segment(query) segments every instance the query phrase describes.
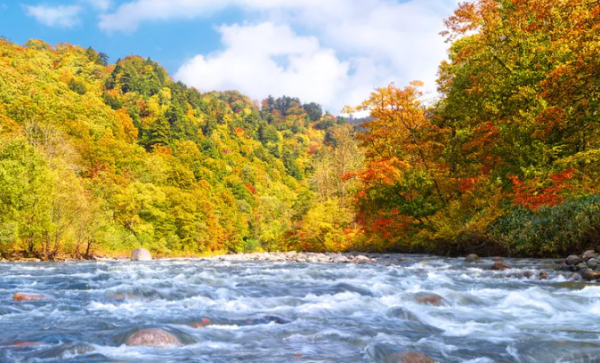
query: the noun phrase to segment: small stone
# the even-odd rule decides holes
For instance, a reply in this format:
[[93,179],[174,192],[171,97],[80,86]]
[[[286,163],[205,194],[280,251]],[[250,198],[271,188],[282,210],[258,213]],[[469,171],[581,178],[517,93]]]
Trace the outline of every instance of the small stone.
[[144,249],[140,248],[133,251],[131,255],[131,261],[151,261],[152,259],[151,253],[146,249]]
[[474,254],[470,254],[465,258],[465,262],[470,263],[472,263],[480,261],[480,257],[478,255]]
[[507,269],[509,269],[509,266],[503,263],[502,260],[501,260],[494,262],[493,267],[492,265],[491,269],[497,271],[501,271]]
[[585,252],[584,252],[583,256],[582,256],[584,260],[587,260],[598,257],[598,254],[593,250],[589,250]]
[[570,255],[566,260],[567,265],[577,265],[582,262],[581,258],[578,257],[580,256],[574,255]]
[[15,301],[28,301],[41,300],[45,300],[46,298],[45,296],[41,295],[34,294],[20,293],[16,293],[13,297],[14,302]]
[[169,346],[180,346],[181,343],[177,337],[171,333],[166,331],[162,329],[154,328],[149,329],[145,329],[137,331],[128,338],[125,343],[128,346],[143,346],[148,347],[161,348]]
[[523,277],[527,278],[531,278],[533,276],[533,272],[531,271],[526,271],[523,273]]
[[542,271],[541,271],[538,276],[539,276],[539,280],[547,280],[548,278],[548,274],[546,272]]

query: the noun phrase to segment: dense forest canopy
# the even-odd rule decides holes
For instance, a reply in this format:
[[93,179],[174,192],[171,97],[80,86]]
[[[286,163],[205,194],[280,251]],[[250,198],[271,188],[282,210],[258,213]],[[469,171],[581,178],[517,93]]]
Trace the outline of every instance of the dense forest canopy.
[[[0,43],[0,229],[0,245],[3,254],[17,253],[46,258],[67,254],[78,256],[92,251],[117,252],[143,246],[163,255],[185,255],[215,252],[308,248],[315,249],[341,249],[330,232],[353,221],[350,206],[339,201],[341,178],[336,168],[338,155],[333,150],[333,143],[349,143],[349,152],[358,153],[351,129],[343,120],[323,113],[320,104],[303,104],[295,97],[268,98],[260,105],[235,91],[203,93],[171,80],[165,70],[152,60],[131,56],[108,66],[106,56],[93,50],[63,44],[53,47],[34,39],[20,46],[3,39]],[[337,220],[328,222],[322,220],[322,203],[328,203],[337,214],[326,216]],[[282,238],[287,234],[302,236],[297,238]],[[347,169],[356,166],[347,162]]]
[[600,244],[600,56],[600,3],[590,0],[479,0],[462,4],[445,23],[450,59],[439,66],[439,99],[433,105],[423,105],[420,81],[401,88],[393,85],[377,89],[363,104],[345,109],[345,114],[368,113],[369,117],[344,119],[323,111],[320,105],[285,96],[256,102],[235,91],[202,93],[172,80],[160,64],[133,55],[109,65],[106,54],[62,43],[53,47],[34,39],[22,46],[0,39],[0,250],[3,255],[49,258],[123,252],[142,245],[161,255],[196,255],[201,253],[288,250],[339,251],[354,249],[366,250],[423,251],[450,254],[470,252],[544,256],[558,255]]
[[366,131],[359,136],[366,155],[366,167],[351,176],[361,181],[362,189],[357,196],[358,218],[370,243],[386,248],[423,248],[440,253],[462,253],[470,251],[541,256],[563,254],[600,245],[600,209],[598,193],[600,177],[600,3],[589,0],[550,1],[542,0],[479,0],[463,3],[446,22],[445,36],[450,44],[449,61],[441,63],[438,79],[440,98],[432,107],[424,107],[418,81],[401,90],[393,86],[378,89],[366,102],[347,112],[368,110],[376,120],[365,125]]

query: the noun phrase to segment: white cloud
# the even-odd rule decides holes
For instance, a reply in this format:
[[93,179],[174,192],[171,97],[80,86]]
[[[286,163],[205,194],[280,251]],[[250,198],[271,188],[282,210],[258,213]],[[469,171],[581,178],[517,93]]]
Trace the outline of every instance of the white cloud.
[[81,7],[75,5],[63,6],[57,6],[55,7],[43,5],[37,6],[24,6],[28,15],[34,17],[39,22],[47,26],[54,27],[69,28],[79,24],[80,23],[79,14],[83,11]]
[[439,33],[443,28],[443,19],[449,16],[460,0],[138,0],[133,0],[119,6],[114,12],[101,15],[99,26],[106,31],[135,31],[143,22],[165,22],[169,20],[207,18],[216,13],[233,7],[243,11],[253,22],[240,25],[224,25],[217,28],[221,36],[223,48],[217,52],[197,56],[185,63],[175,77],[204,91],[237,89],[255,98],[285,94],[301,97],[305,101],[317,101],[336,113],[345,104],[355,104],[365,99],[374,87],[383,86],[393,81],[401,86],[415,79],[423,80],[429,92],[435,93],[435,81],[438,65],[446,56],[446,45]]
[[322,48],[316,38],[298,36],[289,27],[282,25],[277,26],[271,23],[263,23],[258,25],[244,25],[222,26],[218,30],[221,34],[225,50],[204,56],[198,55],[182,66],[174,77],[204,91],[236,89],[252,97],[259,99],[270,94],[295,96],[305,100],[317,100],[325,104],[336,103],[336,97],[347,83],[349,64],[338,59],[333,50]]

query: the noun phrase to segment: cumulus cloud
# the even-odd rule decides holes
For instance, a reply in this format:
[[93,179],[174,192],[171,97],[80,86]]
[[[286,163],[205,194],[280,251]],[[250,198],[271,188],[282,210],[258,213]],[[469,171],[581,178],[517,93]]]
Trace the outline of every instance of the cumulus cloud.
[[79,15],[83,9],[79,6],[75,5],[62,6],[64,5],[54,7],[43,5],[39,5],[37,6],[25,6],[27,15],[35,18],[39,22],[47,26],[53,27],[70,28],[80,23]]
[[322,103],[333,111],[337,111],[345,104],[356,104],[365,98],[373,88],[393,82],[403,85],[414,79],[424,80],[428,92],[435,93],[435,79],[439,62],[446,57],[446,45],[439,34],[443,26],[443,19],[451,14],[460,0],[191,0],[134,0],[123,4],[110,13],[101,15],[99,26],[106,31],[135,31],[143,22],[164,22],[175,19],[190,19],[207,18],[216,13],[232,7],[242,11],[255,22],[233,25],[224,25],[217,28],[222,40],[222,49],[215,53],[198,55],[184,64],[175,77],[204,91],[238,89],[257,99],[271,94],[278,95],[283,93]]
[[225,50],[206,55],[198,55],[182,66],[174,77],[204,91],[215,90],[237,89],[255,98],[260,98],[270,94],[279,95],[287,94],[299,97],[304,100],[318,100],[325,104],[335,103],[337,95],[347,83],[349,64],[338,59],[332,49],[322,48],[316,38],[299,36],[288,26],[264,23],[256,25],[243,25],[222,26],[217,29],[221,35]]

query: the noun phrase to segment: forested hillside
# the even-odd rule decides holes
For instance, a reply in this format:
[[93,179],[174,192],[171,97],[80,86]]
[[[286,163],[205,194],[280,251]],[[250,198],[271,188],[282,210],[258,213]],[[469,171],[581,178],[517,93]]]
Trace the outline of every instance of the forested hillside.
[[108,65],[106,56],[93,50],[62,44],[52,47],[41,41],[32,40],[21,46],[0,39],[0,250],[5,257],[12,255],[53,259],[62,256],[85,256],[91,253],[120,253],[142,245],[160,255],[194,255],[203,253],[287,249],[341,250],[347,241],[343,231],[354,223],[348,187],[342,183],[340,175],[359,166],[360,158],[351,128],[313,103],[305,104],[292,97],[268,98],[260,104],[236,92],[202,93],[173,81],[162,67],[149,59],[133,56]]
[[366,155],[366,167],[356,173],[346,176],[360,181],[362,189],[357,196],[358,219],[366,238],[366,246],[384,249],[421,250],[454,254],[471,252],[537,256],[554,256],[580,252],[587,248],[600,247],[600,116],[600,3],[589,0],[550,1],[544,0],[478,0],[464,3],[446,23],[447,30],[442,34],[449,42],[449,61],[441,64],[439,74],[439,101],[428,108],[421,104],[420,83],[416,82],[405,88],[388,87],[379,89],[364,103],[346,112],[369,111],[375,121],[364,125],[366,131],[359,136]]

